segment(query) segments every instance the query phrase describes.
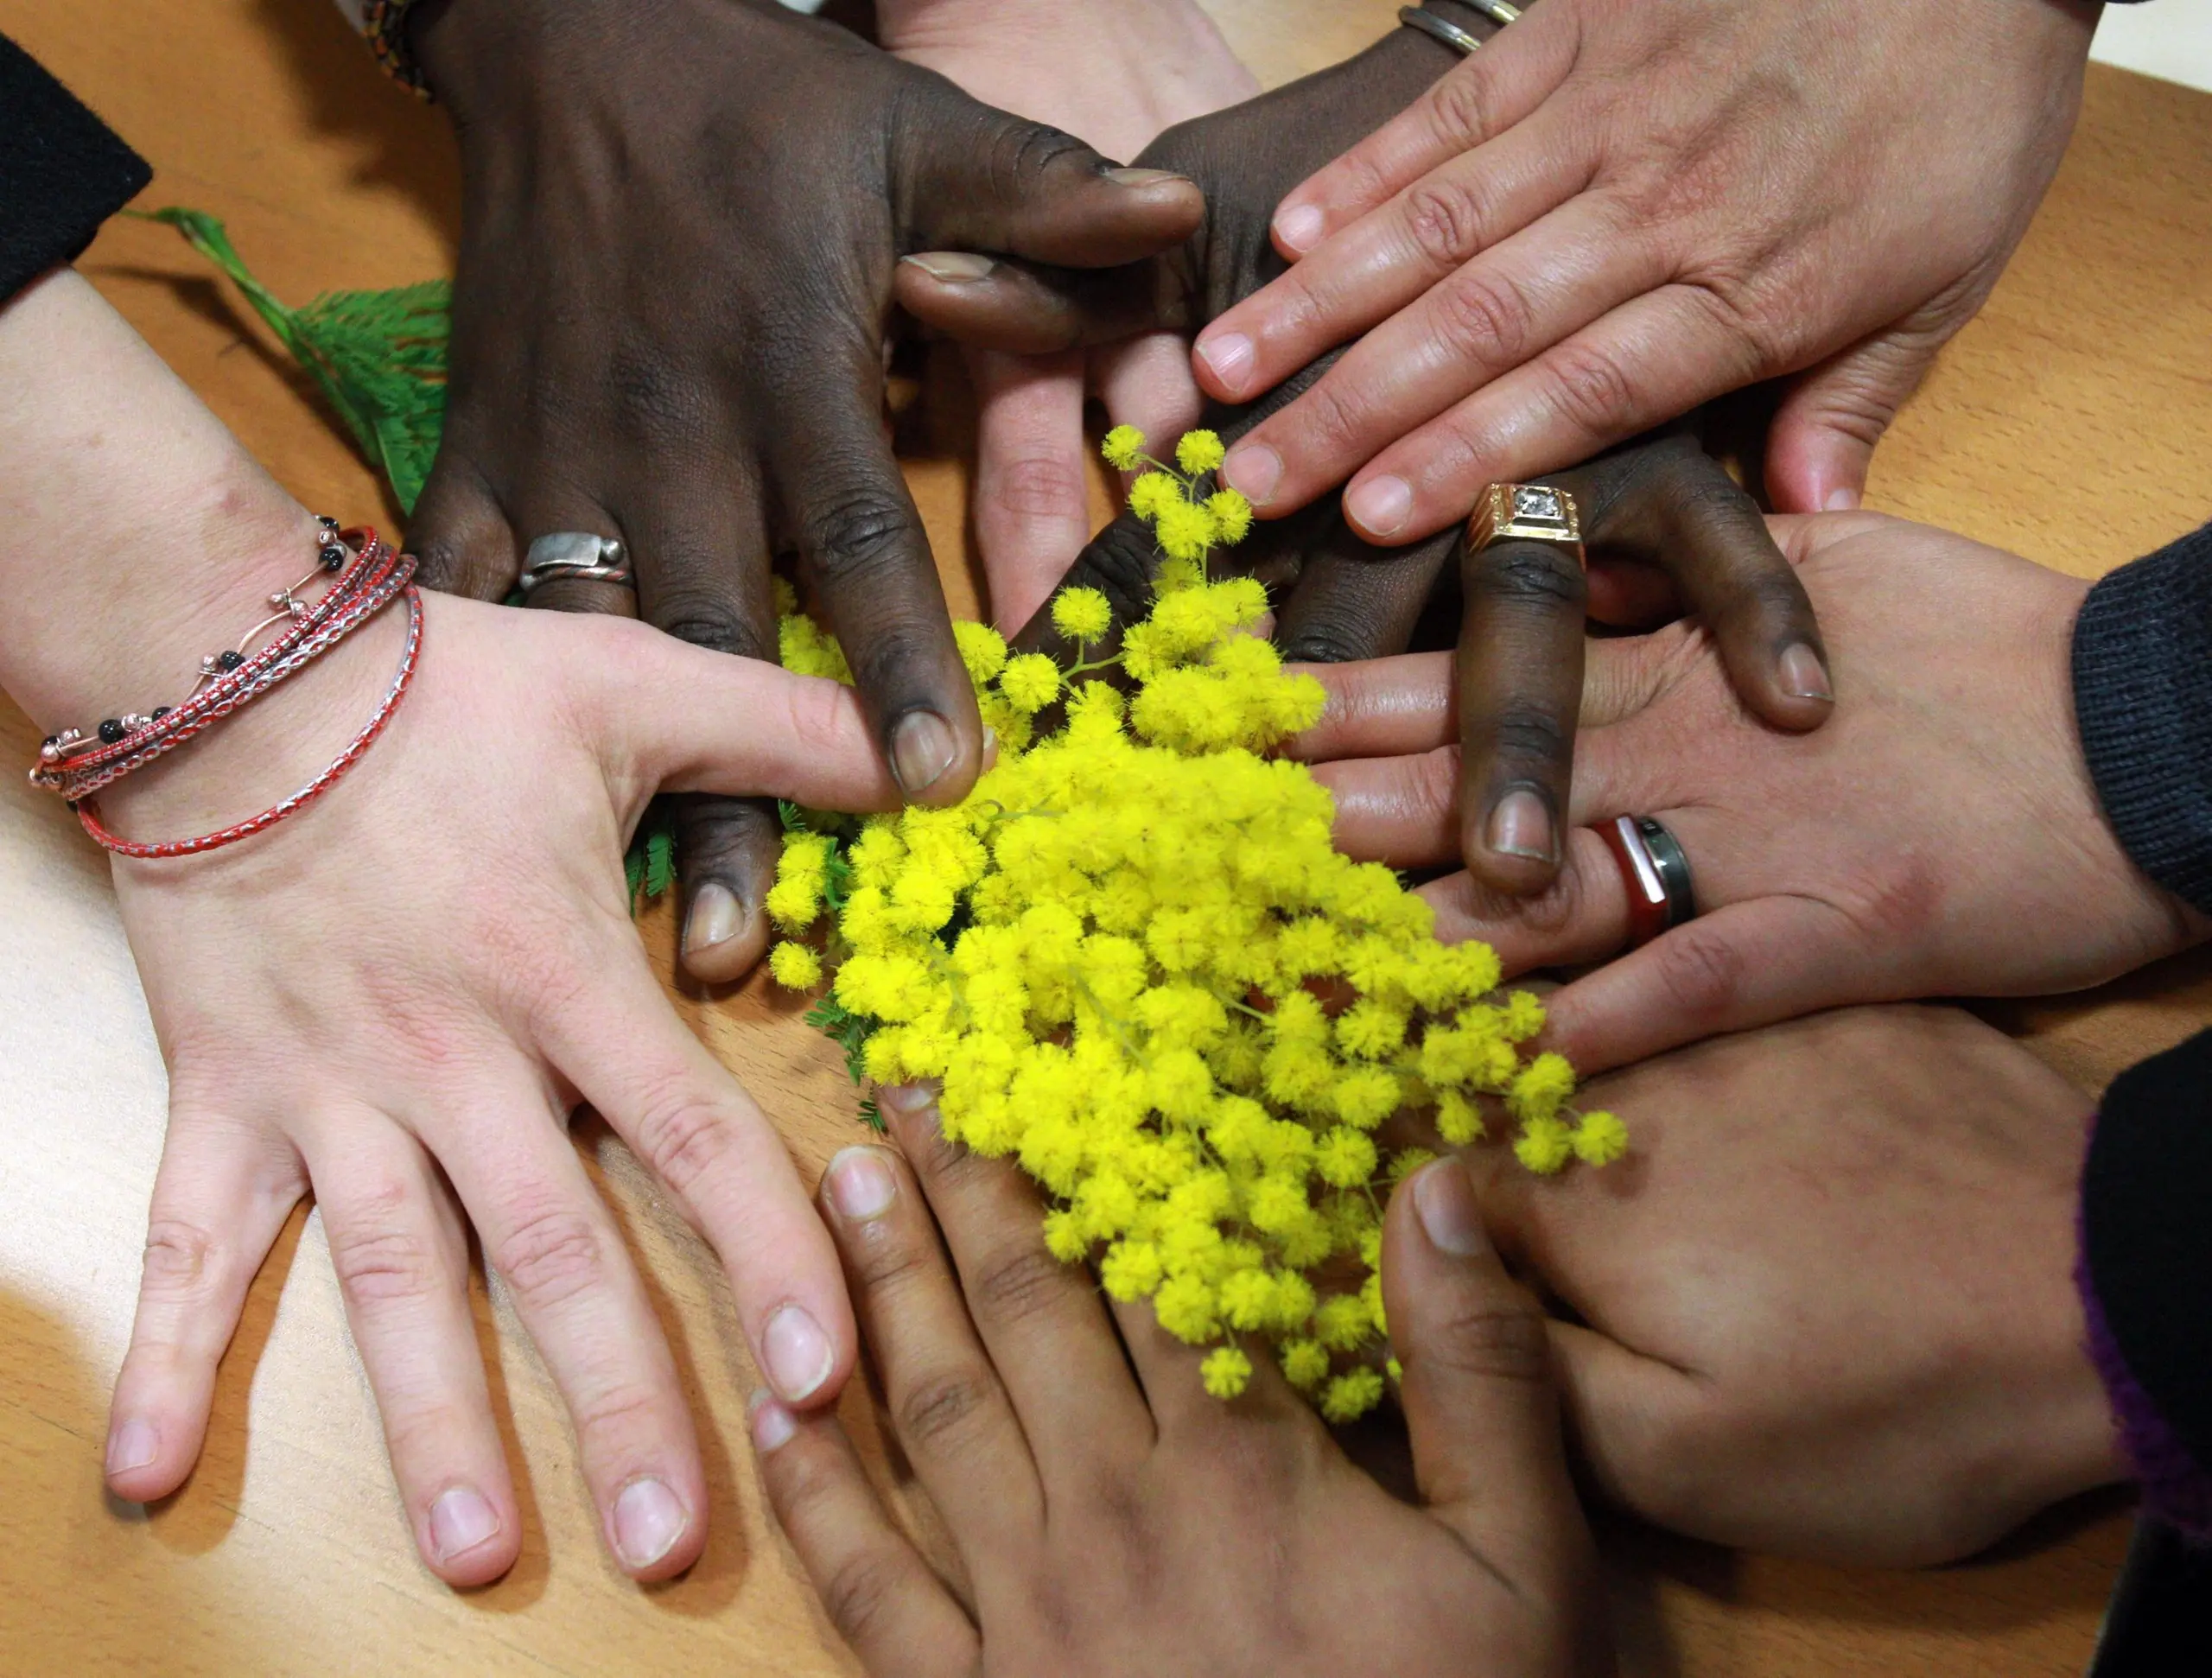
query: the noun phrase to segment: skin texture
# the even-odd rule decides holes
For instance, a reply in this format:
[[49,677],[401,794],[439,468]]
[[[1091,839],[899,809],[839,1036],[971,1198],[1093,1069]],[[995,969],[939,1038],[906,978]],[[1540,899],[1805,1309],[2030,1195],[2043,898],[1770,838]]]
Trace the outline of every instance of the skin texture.
[[[251,841],[192,859],[114,863],[118,899],[170,1077],[170,1124],[152,1199],[137,1314],[111,1406],[106,1481],[118,1497],[147,1502],[176,1490],[200,1451],[217,1369],[268,1247],[303,1194],[315,1194],[363,1364],[378,1402],[408,1529],[431,1568],[453,1585],[484,1583],[512,1565],[523,1531],[467,1301],[472,1231],[565,1398],[610,1550],[638,1578],[666,1578],[696,1560],[706,1536],[706,1478],[673,1361],[620,1234],[564,1134],[569,1112],[588,1101],[625,1139],[727,1264],[747,1344],[793,1403],[827,1403],[853,1368],[857,1340],[835,1251],[766,1116],[669,1009],[630,919],[620,858],[646,801],[659,789],[786,796],[837,807],[895,807],[861,706],[846,689],[695,648],[622,619],[527,613],[430,595],[416,680],[387,730],[349,776],[311,807]],[[87,284],[65,272],[0,309],[0,683],[49,729],[162,696],[309,567],[315,525]],[[397,609],[212,733],[100,796],[101,815],[127,836],[178,837],[231,823],[305,784],[351,735],[391,683],[404,628]]]
[[[715,0],[432,0],[414,16],[410,40],[460,138],[464,187],[447,432],[410,535],[435,585],[482,598],[505,597],[533,537],[566,529],[620,537],[630,547],[639,588],[573,582],[537,591],[532,604],[569,609],[632,611],[688,641],[729,654],[773,657],[771,550],[795,548],[802,582],[842,639],[884,757],[910,801],[954,803],[980,772],[985,745],[926,542],[883,427],[883,356],[896,258],[914,249],[955,244],[1077,265],[1127,262],[1185,237],[1202,208],[1187,182],[1122,174],[1069,137],[978,105],[935,73],[898,60],[843,29],[766,4]],[[693,801],[677,812],[689,971],[712,981],[741,976],[762,949],[779,831],[770,806]]]
[[1565,1468],[1541,1313],[1499,1265],[1462,1166],[1440,1161],[1395,1192],[1386,1220],[1382,1272],[1411,1437],[1419,1501],[1401,1503],[1351,1464],[1264,1357],[1246,1394],[1227,1405],[1204,1393],[1198,1352],[1164,1336],[1144,1307],[1109,1307],[1085,1270],[1061,1266],[1045,1250],[1035,1192],[1009,1163],[982,1160],[941,1142],[926,1090],[899,1090],[886,1103],[899,1148],[849,1148],[830,1165],[822,1205],[845,1261],[900,1447],[950,1533],[961,1583],[942,1579],[889,1518],[834,1417],[799,1418],[764,1395],[753,1408],[753,1438],[768,1497],[830,1615],[874,1678],[938,1678],[938,1675],[1496,1674],[1501,1678],[1612,1672],[1590,1540]]
[[[1073,134],[1109,158],[1135,158],[1163,129],[1251,98],[1259,86],[1193,0],[1136,0],[1113,7],[1068,7],[1053,0],[886,0],[876,8],[877,39],[898,57],[939,72],[979,101]],[[1092,534],[1088,494],[1090,465],[1083,417],[1087,386],[1102,397],[1110,423],[1132,423],[1150,435],[1175,435],[1196,423],[1201,404],[1182,338],[1165,331],[1092,350],[1024,358],[971,347],[966,359],[978,399],[977,462],[970,512],[995,623],[1009,632],[1027,622],[1059,582]]]
[[2071,1281],[2076,1187],[2091,1103],[2000,1033],[1955,1010],[1909,1007],[1851,1010],[1699,1045],[1595,1081],[1579,1099],[1622,1113],[1630,1128],[1630,1154],[1606,1170],[1534,1179],[1498,1147],[1473,1149],[1486,1217],[1508,1258],[1575,1319],[1551,1326],[1580,1459],[1604,1496],[1656,1522],[1723,1545],[1878,1567],[1930,1566],[1981,1550],[2046,1505],[2124,1475],[2104,1393],[2084,1351],[2082,1311]]
[[[1207,219],[1190,241],[1165,257],[1102,274],[1069,275],[1007,261],[956,270],[933,252],[900,264],[898,296],[911,313],[958,337],[1011,351],[1052,353],[1159,323],[1178,327],[1209,318],[1284,268],[1267,241],[1265,219],[1283,181],[1419,96],[1451,56],[1429,38],[1402,30],[1352,60],[1232,110],[1169,130],[1139,161],[1188,176],[1206,191]],[[1698,609],[1714,627],[1739,689],[1768,721],[1789,730],[1819,727],[1830,710],[1818,625],[1788,565],[1759,527],[1752,504],[1686,435],[1648,440],[1556,479],[1580,499],[1595,556],[1617,563],[1588,603],[1601,618],[1647,620],[1654,605]],[[1464,732],[1471,763],[1462,855],[1491,888],[1524,894],[1548,887],[1560,868],[1560,814],[1567,804],[1586,589],[1580,567],[1559,549],[1512,543],[1461,558]],[[1278,591],[1277,642],[1289,657],[1332,662],[1377,658],[1405,647],[1454,548],[1449,535],[1380,556],[1349,532],[1335,506],[1325,504],[1261,528],[1228,558]],[[1067,580],[1102,588],[1126,617],[1147,602],[1155,551],[1148,529],[1124,517],[1086,548]],[[1233,440],[1323,371],[1318,364],[1251,408],[1213,407],[1205,422]],[[1032,620],[1024,645],[1051,645],[1049,625]]]
[[[1680,624],[1637,639],[1592,643],[1586,676],[1567,856],[1556,885],[1538,897],[1509,901],[1457,874],[1426,886],[1445,937],[1479,937],[1497,945],[1510,971],[1603,962],[1554,998],[1548,1040],[1586,1071],[1624,1064],[1682,1043],[1842,1004],[1939,995],[2040,995],[2097,984],[2211,936],[2212,925],[2137,872],[2104,823],[2075,731],[2069,660],[2072,621],[2088,585],[1964,538],[1877,514],[1770,520],[1820,612],[1841,696],[1834,721],[1810,736],[1779,735],[1743,711],[1701,628]],[[1452,860],[1458,794],[1448,664],[1416,657],[1314,672],[1332,690],[1331,713],[1294,747],[1338,795],[1338,842],[1353,855],[1414,868]],[[1625,956],[1626,891],[1612,856],[1586,826],[1623,814],[1658,815],[1682,843],[1694,873],[1700,917]]]
[[1767,475],[1776,505],[1796,512],[1856,506],[1872,447],[1939,347],[1985,300],[2050,181],[2075,116],[2096,6],[2071,0],[1967,0],[1932,13],[1787,0],[1545,0],[1405,112],[1285,196],[1273,219],[1275,245],[1297,267],[1202,333],[1195,349],[1201,383],[1218,398],[1248,400],[1332,348],[1367,334],[1311,393],[1244,441],[1225,473],[1273,518],[1351,480],[1344,498],[1355,531],[1376,543],[1403,543],[1462,518],[1486,483],[1557,467],[1741,385],[1796,374],[1771,429]]

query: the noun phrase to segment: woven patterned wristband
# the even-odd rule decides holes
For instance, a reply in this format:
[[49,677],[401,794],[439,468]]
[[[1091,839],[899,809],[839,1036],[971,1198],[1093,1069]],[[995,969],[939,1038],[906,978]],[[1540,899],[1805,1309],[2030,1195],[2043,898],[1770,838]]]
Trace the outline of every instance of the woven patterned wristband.
[[409,48],[406,35],[406,24],[417,0],[361,0],[359,25],[372,53],[384,72],[427,101],[433,97],[428,81]]

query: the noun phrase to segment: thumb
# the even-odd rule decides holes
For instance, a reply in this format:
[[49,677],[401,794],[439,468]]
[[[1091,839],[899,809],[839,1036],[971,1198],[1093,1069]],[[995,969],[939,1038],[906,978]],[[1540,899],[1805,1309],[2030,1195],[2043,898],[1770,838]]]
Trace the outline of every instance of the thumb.
[[1917,386],[1950,328],[1908,325],[1872,336],[1801,375],[1784,396],[1770,427],[1766,459],[1767,487],[1776,508],[1785,512],[1836,512],[1856,508],[1862,499],[1872,451],[1902,404]]
[[602,758],[641,779],[645,790],[773,796],[817,808],[853,812],[898,809],[903,802],[855,690],[828,678],[797,676],[766,662],[695,647],[636,621],[609,617],[559,619],[558,632],[589,638],[593,645],[569,649],[563,658],[563,681],[576,681]]
[[1432,1513],[1480,1552],[1510,1570],[1517,1559],[1558,1556],[1589,1541],[1565,1460],[1546,1319],[1533,1297],[1509,1277],[1485,1230],[1473,1183],[1463,1161],[1446,1157],[1414,1173],[1395,1192],[1385,1217],[1382,1279],[1390,1340],[1402,1370],[1402,1395],[1419,1490]]

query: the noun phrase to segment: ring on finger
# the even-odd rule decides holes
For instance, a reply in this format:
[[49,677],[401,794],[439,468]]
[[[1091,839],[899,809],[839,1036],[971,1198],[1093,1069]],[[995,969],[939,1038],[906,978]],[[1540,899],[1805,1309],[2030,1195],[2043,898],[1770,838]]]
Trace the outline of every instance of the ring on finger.
[[570,580],[594,581],[635,588],[635,582],[622,541],[589,532],[562,531],[539,536],[530,543],[518,586],[525,596],[545,582]]
[[1541,484],[1495,483],[1484,491],[1466,524],[1466,546],[1471,553],[1509,541],[1535,541],[1569,548],[1586,570],[1587,563],[1575,497],[1565,489]]
[[1694,918],[1698,912],[1688,856],[1676,836],[1655,817],[1620,816],[1596,829],[1621,870],[1629,896],[1629,948],[1640,948],[1665,931]]

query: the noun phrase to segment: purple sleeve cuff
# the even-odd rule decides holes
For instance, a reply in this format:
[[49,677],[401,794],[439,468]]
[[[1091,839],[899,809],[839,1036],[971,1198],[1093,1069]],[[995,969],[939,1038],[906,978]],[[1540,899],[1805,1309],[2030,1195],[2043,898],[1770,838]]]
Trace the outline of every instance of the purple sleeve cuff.
[[2212,1475],[2196,1460],[2128,1367],[2106,1319],[2088,1263],[2085,1241],[2078,1239],[2075,1278],[2087,1323],[2087,1350],[2107,1391],[2125,1450],[2140,1481],[2146,1510],[2195,1541],[2212,1543]]

